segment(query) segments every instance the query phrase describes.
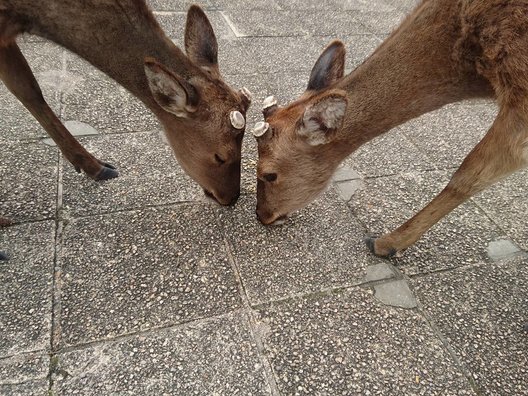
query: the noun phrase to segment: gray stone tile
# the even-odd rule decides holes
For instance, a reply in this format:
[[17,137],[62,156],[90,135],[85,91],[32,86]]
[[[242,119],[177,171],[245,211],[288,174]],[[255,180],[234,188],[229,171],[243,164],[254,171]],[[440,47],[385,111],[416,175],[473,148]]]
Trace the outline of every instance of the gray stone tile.
[[12,226],[1,230],[0,237],[0,248],[9,252],[10,260],[0,262],[0,321],[2,329],[2,335],[0,339],[0,357],[14,355],[18,353],[45,349],[49,346],[51,325],[52,284],[54,260],[54,249],[55,227],[54,222],[48,221]]
[[[169,38],[174,38],[183,43],[187,12],[175,12],[161,11],[154,13],[157,20]],[[217,39],[222,39],[233,38],[235,37],[233,32],[220,12],[208,10],[206,13],[215,33]]]
[[503,229],[505,233],[523,249],[528,250],[528,207],[526,185],[528,178],[528,170],[524,170],[518,172],[493,186],[473,198],[474,201]]
[[79,139],[86,149],[98,158],[116,166],[120,174],[118,178],[103,182],[96,182],[90,179],[83,174],[78,174],[71,165],[65,161],[63,180],[63,209],[68,213],[75,216],[103,213],[119,210],[186,201],[203,199],[203,192],[196,183],[183,173],[172,153],[172,149],[161,141],[158,132],[145,133],[121,134],[102,136],[95,136]]
[[63,345],[69,345],[89,342],[156,327],[162,327],[204,317],[219,315],[241,307],[236,281],[226,254],[224,241],[212,209],[204,205],[183,204],[171,207],[146,209],[141,211],[123,212],[108,215],[71,220],[65,228],[62,264],[61,320]]
[[332,394],[338,395],[469,395],[473,393],[466,379],[422,317],[414,311],[386,307],[374,299],[370,290],[352,289],[347,291],[318,297],[294,299],[283,303],[262,307],[258,312],[259,325],[262,329],[264,346],[275,372],[281,394],[294,395]]
[[160,395],[269,395],[270,391],[265,379],[263,367],[260,360],[245,317],[238,312],[235,314],[188,324],[176,328],[91,346],[59,355],[59,369],[69,375],[54,375],[53,395],[131,394]]
[[361,11],[355,11],[355,17],[360,29],[365,32],[373,33],[377,34],[381,37],[387,36],[389,34],[398,27],[405,17],[405,13],[398,11],[389,12],[367,11],[359,10]]
[[352,217],[344,203],[337,198],[335,192],[329,191],[313,204],[293,215],[284,226],[265,227],[257,221],[255,214],[255,196],[243,197],[234,209],[220,210],[218,215],[233,249],[233,254],[239,266],[242,280],[251,304],[257,304],[303,293],[308,293],[361,282],[366,267],[378,259],[369,254],[363,243],[364,231],[361,225]]
[[[56,76],[61,75],[61,59],[63,51],[60,47],[48,42],[27,42],[23,41],[18,43],[32,70],[40,86],[44,96],[47,102],[57,115],[60,115],[60,84]],[[0,80],[0,118],[2,121],[0,124],[0,139],[14,140],[25,139],[33,139],[39,137],[46,136],[46,132],[29,112],[5,86]]]
[[417,172],[431,169],[430,159],[425,155],[400,131],[392,131],[373,140],[362,146],[344,161],[343,165],[354,169],[364,176],[373,177],[392,175],[404,172]]
[[431,165],[441,168],[458,167],[466,156],[486,133],[492,124],[497,112],[495,104],[489,102],[485,104],[456,104],[447,106],[439,110],[426,114],[419,118],[403,125],[400,129],[418,148],[430,158]]
[[[413,274],[441,270],[458,267],[479,262],[490,262],[487,249],[490,242],[503,237],[503,232],[482,211],[470,202],[459,207],[426,232],[419,241],[406,250],[399,258],[395,258],[394,262],[404,273]],[[442,190],[449,180],[451,172],[423,172],[421,173],[407,173],[394,177],[383,177],[364,180],[365,187],[357,191],[349,202],[353,212],[367,227],[369,232],[379,235],[393,230],[402,224],[416,213],[438,193]]]
[[378,0],[373,1],[369,0],[328,0],[324,1],[316,0],[276,0],[282,9],[287,10],[317,9],[320,10],[357,10],[380,11],[394,11],[395,7]]
[[400,10],[401,12],[405,13],[409,13],[415,8],[418,3],[420,3],[420,0],[384,0],[385,3]]
[[[243,13],[239,13],[228,9],[225,14],[236,28],[238,37],[249,36],[278,36],[282,37],[301,36],[335,36],[339,37],[360,34],[370,33],[358,19],[356,11],[331,10],[327,11],[317,10],[305,10],[301,11],[295,10],[283,11],[267,10],[263,11],[259,10],[248,10]],[[327,23],[330,19],[333,23]]]
[[192,4],[196,4],[200,5],[203,9],[207,9],[214,8],[210,0],[202,0],[198,1],[190,0],[146,0],[147,4],[155,11],[187,11]]
[[279,5],[277,4],[278,0],[239,0],[235,1],[229,0],[210,0],[216,9],[223,10],[235,10],[233,11],[241,10],[245,12],[247,10],[275,10],[280,9]]
[[[219,62],[221,69],[224,74],[238,75],[243,74],[267,74],[259,77],[258,84],[266,84],[266,80],[279,81],[299,71],[305,71],[302,79],[304,88],[307,84],[311,69],[322,52],[331,41],[338,38],[343,39],[347,50],[346,66],[349,70],[360,64],[379,44],[380,40],[372,35],[358,35],[345,38],[333,35],[325,37],[251,37],[230,41],[219,41]],[[277,96],[278,92],[271,92]]]
[[526,335],[521,326],[528,321],[528,259],[524,257],[511,260],[499,265],[485,265],[438,274],[413,280],[414,286],[424,309],[436,324],[459,358],[470,372],[482,395],[521,395],[528,394],[528,355],[526,349]]
[[0,395],[13,396],[44,396],[48,395],[49,382],[47,378],[49,363],[49,356],[41,352],[35,352],[35,353],[19,355],[5,359],[0,359]]
[[0,216],[9,218],[15,222],[39,219],[54,218],[56,209],[57,183],[58,155],[56,148],[48,147],[35,141],[18,142],[0,139],[0,145],[2,149],[2,156],[0,156]]
[[63,89],[62,104],[62,120],[76,120],[89,124],[101,133],[106,133],[140,131],[149,131],[160,128],[160,124],[155,117],[144,105],[124,88],[88,63],[75,55],[69,52],[66,60],[68,76],[71,75],[69,84]]

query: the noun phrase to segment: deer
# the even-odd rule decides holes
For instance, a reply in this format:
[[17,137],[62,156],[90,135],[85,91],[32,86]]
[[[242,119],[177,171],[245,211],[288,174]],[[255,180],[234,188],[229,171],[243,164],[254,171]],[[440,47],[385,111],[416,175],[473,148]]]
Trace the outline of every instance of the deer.
[[[16,42],[17,36],[24,33],[37,35],[54,42],[83,58],[124,87],[144,104],[158,119],[182,169],[201,186],[207,196],[222,205],[234,204],[240,193],[241,146],[245,128],[245,117],[251,101],[251,93],[245,88],[234,90],[222,79],[218,64],[218,43],[208,18],[199,6],[193,5],[188,9],[184,40],[185,54],[164,33],[144,0],[85,0],[81,1],[61,0],[36,1],[30,0],[0,0],[0,79],[36,119],[55,142],[65,158],[80,172],[97,181],[108,180],[119,176],[114,166],[94,157],[73,137],[45,101],[40,88],[25,58]],[[3,217],[0,224],[6,225],[10,222]]]
[[382,235],[369,234],[365,242],[373,254],[387,258],[400,254],[413,244],[428,230],[456,207],[499,180],[526,166],[528,162],[528,13],[528,0],[422,0],[391,34],[352,72],[344,77],[345,45],[339,40],[331,42],[321,54],[312,68],[306,90],[297,100],[281,107],[273,96],[265,99],[263,105],[264,121],[258,122],[252,130],[258,145],[256,217],[265,225],[280,224],[294,211],[302,208],[315,199],[325,190],[340,163],[359,147],[376,137],[411,119],[451,103],[473,98],[494,98],[498,106],[498,115],[484,137],[465,158],[444,189],[421,210],[395,230]]

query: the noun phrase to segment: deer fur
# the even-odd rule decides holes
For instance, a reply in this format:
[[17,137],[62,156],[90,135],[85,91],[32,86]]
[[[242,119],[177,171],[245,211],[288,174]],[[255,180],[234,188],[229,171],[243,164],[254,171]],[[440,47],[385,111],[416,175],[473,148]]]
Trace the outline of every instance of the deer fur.
[[367,240],[368,247],[377,255],[390,256],[409,247],[425,232],[454,208],[498,180],[527,165],[528,161],[528,0],[423,0],[401,24],[363,63],[347,76],[343,77],[345,51],[342,43],[337,40],[328,46],[314,66],[306,92],[297,100],[284,107],[268,106],[263,113],[269,128],[258,140],[259,160],[257,170],[257,214],[262,223],[271,224],[312,201],[325,189],[339,164],[360,146],[399,124],[450,103],[470,98],[494,97],[499,105],[498,116],[482,141],[470,152],[443,191],[416,215],[391,233]]
[[157,117],[163,126],[169,141],[182,168],[202,186],[207,195],[224,205],[233,203],[239,195],[240,179],[241,144],[245,125],[237,114],[236,128],[230,123],[230,114],[237,112],[244,117],[251,101],[246,90],[234,91],[222,80],[217,63],[217,41],[210,23],[202,10],[197,5],[189,8],[185,34],[185,54],[165,35],[144,0],[0,0],[0,78],[11,91],[35,117],[57,144],[64,155],[78,171],[82,171],[95,180],[110,179],[119,176],[114,167],[92,156],[72,136],[45,102],[37,82],[16,42],[16,37],[22,33],[34,34],[55,42],[80,56],[115,80],[143,102]]

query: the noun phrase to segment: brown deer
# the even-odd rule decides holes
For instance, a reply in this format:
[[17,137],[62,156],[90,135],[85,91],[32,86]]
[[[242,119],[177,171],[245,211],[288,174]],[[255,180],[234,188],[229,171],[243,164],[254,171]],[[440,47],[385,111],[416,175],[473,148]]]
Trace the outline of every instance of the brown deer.
[[364,143],[408,120],[452,102],[479,97],[495,97],[500,109],[497,117],[486,136],[467,156],[446,187],[422,210],[394,231],[384,235],[367,239],[367,246],[378,256],[391,256],[405,249],[419,239],[421,235],[457,206],[498,180],[527,165],[528,159],[528,0],[423,0],[402,23],[359,67],[344,78],[344,45],[338,41],[331,43],[318,59],[311,73],[307,89],[299,99],[281,108],[272,97],[266,99],[263,113],[266,121],[256,125],[253,131],[258,141],[259,160],[257,168],[257,216],[263,224],[275,223],[316,198],[326,187],[340,162]]
[[68,131],[45,102],[38,84],[16,42],[17,35],[25,32],[46,38],[77,54],[118,82],[144,103],[159,119],[178,160],[184,170],[201,185],[207,195],[223,205],[234,203],[239,195],[240,183],[241,144],[245,127],[245,115],[250,103],[249,91],[245,90],[235,91],[222,80],[217,61],[217,41],[211,25],[203,11],[197,6],[191,6],[188,12],[185,34],[185,54],[164,34],[144,0],[0,0],[0,79],[33,115],[56,143],[65,157],[79,172],[83,171],[94,180],[107,180],[118,176],[116,169],[111,165],[99,160],[85,150]]

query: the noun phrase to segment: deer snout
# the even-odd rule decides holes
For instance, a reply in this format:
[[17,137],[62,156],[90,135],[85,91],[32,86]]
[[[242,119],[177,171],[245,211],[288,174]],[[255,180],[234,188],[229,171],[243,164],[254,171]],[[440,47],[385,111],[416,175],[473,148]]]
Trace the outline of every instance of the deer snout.
[[262,224],[267,226],[272,225],[280,225],[286,222],[287,216],[285,215],[277,215],[264,209],[263,209],[257,205],[256,214],[258,219]]
[[230,195],[223,195],[216,193],[211,192],[205,189],[203,189],[205,195],[213,200],[217,203],[223,206],[230,206],[234,205],[237,201],[240,195],[240,191],[239,190],[235,193]]

